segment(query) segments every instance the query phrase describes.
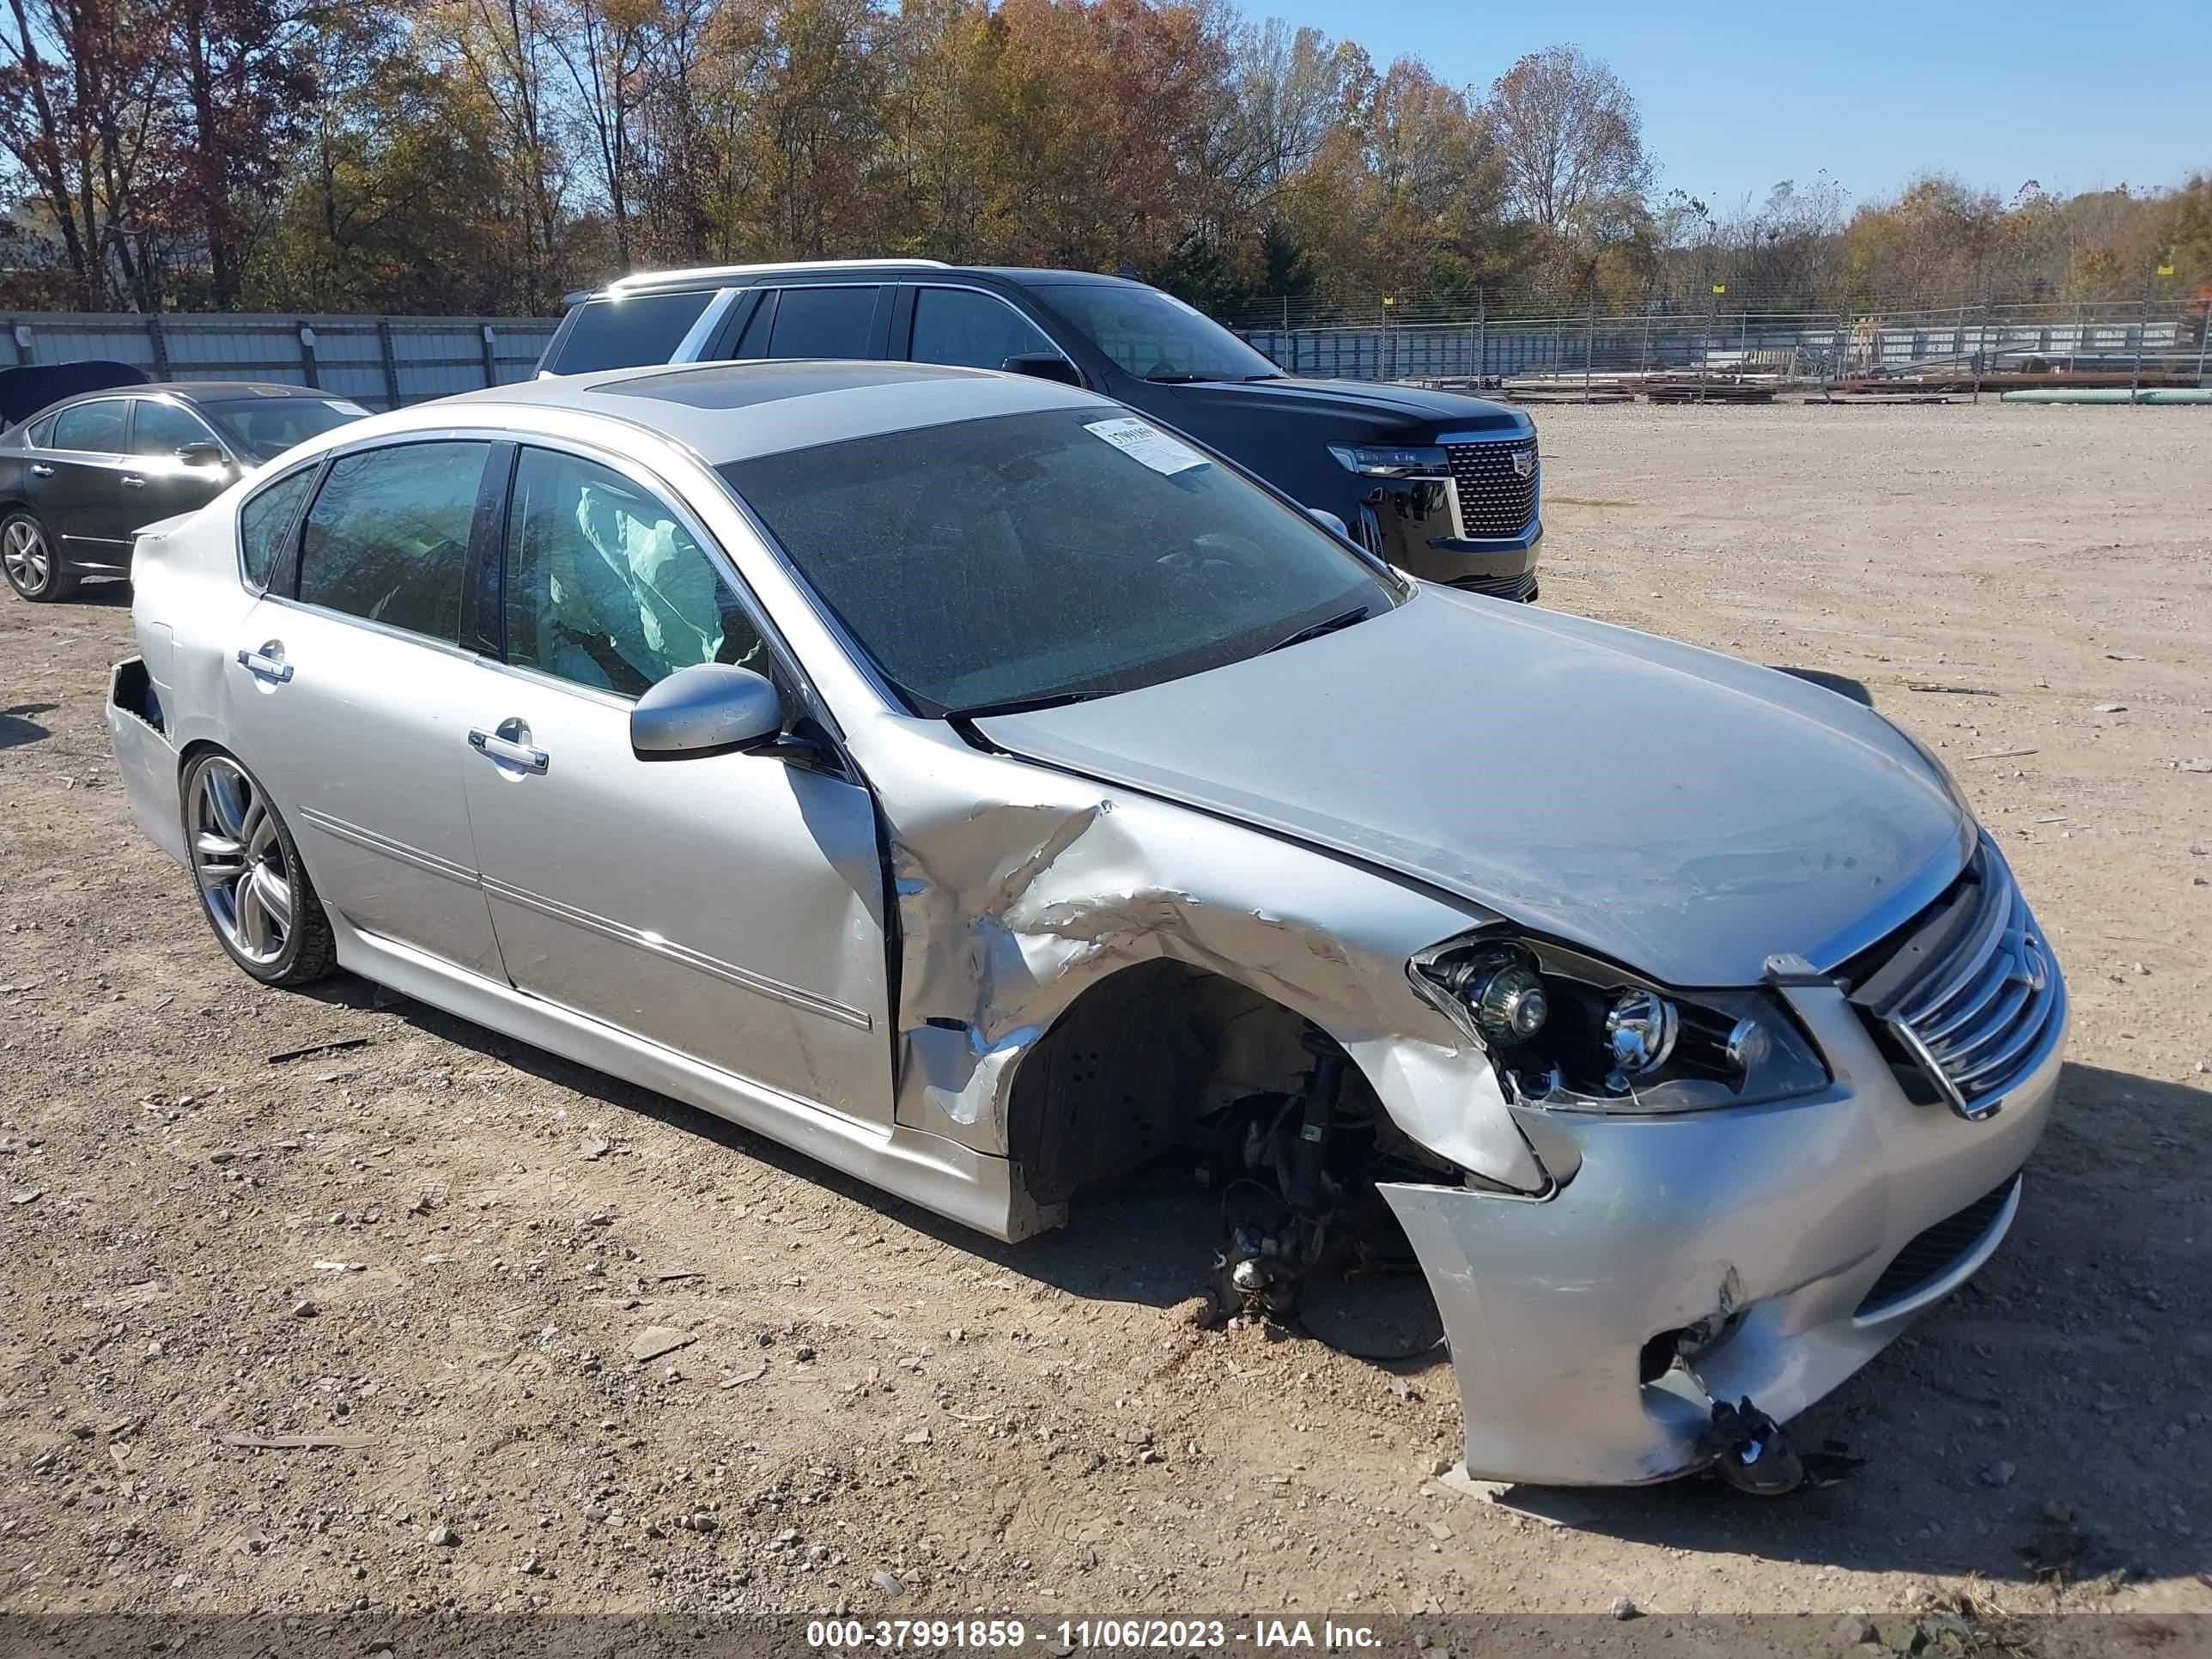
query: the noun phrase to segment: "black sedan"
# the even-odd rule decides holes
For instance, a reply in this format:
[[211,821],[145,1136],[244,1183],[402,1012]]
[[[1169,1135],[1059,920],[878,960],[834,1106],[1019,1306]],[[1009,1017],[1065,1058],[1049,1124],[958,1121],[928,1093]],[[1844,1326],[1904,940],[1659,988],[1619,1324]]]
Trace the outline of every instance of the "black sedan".
[[300,386],[211,381],[135,386],[83,393],[53,403],[0,436],[0,565],[15,592],[33,602],[64,599],[88,575],[128,575],[134,534],[141,526],[200,507],[247,471],[306,439],[368,413],[362,405]]

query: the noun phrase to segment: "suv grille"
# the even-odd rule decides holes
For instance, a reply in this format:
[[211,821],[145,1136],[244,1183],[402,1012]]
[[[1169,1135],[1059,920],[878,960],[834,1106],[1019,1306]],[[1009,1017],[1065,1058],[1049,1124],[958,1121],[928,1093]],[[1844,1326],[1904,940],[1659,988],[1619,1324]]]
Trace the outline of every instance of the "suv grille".
[[[1463,536],[1471,538],[1518,537],[1535,516],[1540,472],[1537,459],[1537,440],[1534,436],[1516,440],[1445,445],[1448,464],[1455,483]],[[1516,471],[1516,455],[1526,455],[1529,471],[1524,479]]]
[[2004,1092],[2045,1058],[2064,1029],[2064,990],[2059,973],[2003,859],[1985,839],[1960,879],[1920,919],[1843,971],[1853,1001],[1877,1030],[1904,1049],[1957,1112],[1972,1118],[1995,1109]]
[[1891,1262],[1857,1306],[1856,1316],[1863,1318],[1905,1298],[1941,1277],[1978,1246],[2001,1218],[2021,1177],[2016,1173],[1984,1197],[1924,1230],[1910,1241]]

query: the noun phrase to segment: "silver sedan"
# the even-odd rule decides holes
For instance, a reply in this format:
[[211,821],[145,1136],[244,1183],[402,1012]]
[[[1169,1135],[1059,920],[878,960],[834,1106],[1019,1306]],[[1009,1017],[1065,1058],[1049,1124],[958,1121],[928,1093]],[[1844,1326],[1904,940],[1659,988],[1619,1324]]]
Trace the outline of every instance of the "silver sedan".
[[1394,1224],[1428,1277],[1462,1384],[1468,1468],[1491,1477],[1626,1484],[1713,1466],[1755,1491],[1787,1487],[1798,1467],[1780,1425],[1850,1375],[1992,1255],[2011,1224],[2059,1071],[2066,1008],[2057,968],[2006,866],[1932,756],[1870,708],[1796,678],[1644,635],[1408,581],[1225,460],[1111,403],[1042,380],[889,363],[781,362],[617,372],[487,391],[344,427],[140,538],[134,611],[140,653],[116,667],[107,721],[137,823],[189,871],[220,945],[255,979],[294,987],[342,967],[508,1034],[689,1101],[1004,1240],[1057,1226],[1088,1191],[1174,1149],[1197,1149],[1224,1190],[1212,1288],[1224,1310],[1283,1317],[1355,1231]]

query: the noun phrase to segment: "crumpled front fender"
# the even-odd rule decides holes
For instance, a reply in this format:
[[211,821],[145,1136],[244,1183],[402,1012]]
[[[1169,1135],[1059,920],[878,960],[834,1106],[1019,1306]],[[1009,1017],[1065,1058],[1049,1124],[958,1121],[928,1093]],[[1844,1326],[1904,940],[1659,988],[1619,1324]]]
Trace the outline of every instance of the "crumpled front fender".
[[1437,1155],[1506,1185],[1533,1191],[1545,1176],[1511,1118],[1487,1056],[1412,989],[1405,966],[1413,953],[1489,918],[1470,907],[1331,854],[1132,791],[969,746],[943,724],[883,716],[888,728],[848,733],[886,815],[897,931],[898,1121],[1003,1154],[1012,1078],[1021,1060],[1082,992],[1122,968],[1165,957],[1222,975],[1310,1018],[1344,1045],[1400,1129]]

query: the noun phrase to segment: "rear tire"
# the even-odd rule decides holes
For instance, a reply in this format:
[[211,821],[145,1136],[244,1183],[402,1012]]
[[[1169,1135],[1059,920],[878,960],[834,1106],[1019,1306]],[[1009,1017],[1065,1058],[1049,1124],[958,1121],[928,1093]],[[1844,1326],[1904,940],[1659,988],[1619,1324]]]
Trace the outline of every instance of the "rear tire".
[[82,578],[62,564],[52,539],[37,514],[19,507],[0,519],[0,567],[10,587],[21,597],[35,604],[66,599],[76,590]]
[[285,988],[304,986],[327,976],[337,966],[334,934],[289,830],[258,781],[233,756],[210,750],[198,756],[185,769],[181,790],[185,841],[204,915],[226,952],[246,973],[264,984]]

